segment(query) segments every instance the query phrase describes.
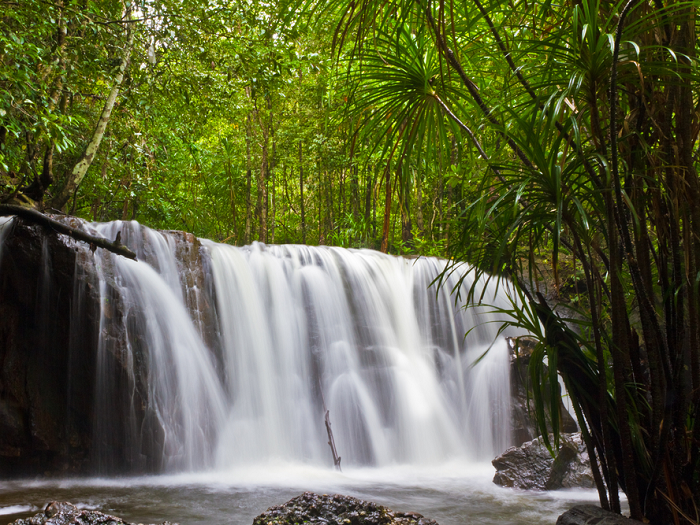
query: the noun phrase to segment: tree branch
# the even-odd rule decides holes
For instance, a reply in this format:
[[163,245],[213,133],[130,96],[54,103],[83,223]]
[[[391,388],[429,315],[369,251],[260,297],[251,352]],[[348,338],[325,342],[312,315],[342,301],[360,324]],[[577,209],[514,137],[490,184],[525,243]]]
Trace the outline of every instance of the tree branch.
[[127,247],[120,243],[118,233],[116,241],[111,242],[102,237],[97,237],[57,221],[33,209],[20,206],[12,205],[0,204],[0,216],[9,216],[13,215],[21,218],[24,220],[50,228],[61,234],[67,235],[79,241],[85,242],[131,259],[136,260],[136,254]]

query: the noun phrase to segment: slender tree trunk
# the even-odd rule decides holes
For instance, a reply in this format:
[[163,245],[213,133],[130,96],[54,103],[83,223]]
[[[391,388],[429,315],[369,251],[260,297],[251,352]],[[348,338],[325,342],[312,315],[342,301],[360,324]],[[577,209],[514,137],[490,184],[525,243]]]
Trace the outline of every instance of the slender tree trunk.
[[270,180],[272,195],[272,214],[270,224],[270,243],[275,244],[275,229],[276,213],[277,195],[275,181],[275,173],[272,169],[270,176]]
[[300,176],[299,180],[300,188],[300,207],[301,223],[302,243],[306,245],[306,225],[305,216],[304,193],[304,173],[303,164],[302,147],[302,143],[303,142],[299,141],[299,170]]
[[[129,64],[134,38],[134,34],[131,23],[126,26],[127,37],[117,74],[91,139],[80,158],[73,168],[67,179],[64,187],[52,201],[51,206],[58,209],[62,209],[76,190],[84,178],[98,150],[111,117],[111,114],[125,74]],[[129,4],[124,13],[124,19],[130,18],[131,8]]]
[[262,148],[261,165],[257,180],[257,202],[256,209],[259,219],[259,232],[258,236],[259,242],[267,243],[268,221],[268,205],[267,182],[269,175],[268,154],[269,156],[269,131],[266,124],[263,121],[258,111],[258,119],[261,131],[263,135],[261,144]]
[[[246,208],[245,231],[245,244],[249,244],[251,241],[252,225],[252,198],[251,194],[252,188],[252,170],[251,147],[251,134],[252,130],[251,117],[250,112],[246,117]],[[249,87],[245,90],[249,93]]]
[[326,183],[327,198],[326,217],[325,236],[328,237],[334,230],[334,202],[332,184],[332,172],[326,171]]
[[317,161],[317,170],[318,174],[317,181],[318,181],[317,188],[317,198],[316,200],[318,208],[318,245],[325,245],[324,226],[323,214],[324,188],[324,184],[323,175],[319,164]]
[[413,239],[412,230],[412,223],[409,211],[409,202],[404,202],[401,207],[402,236],[402,241],[408,245],[412,243]]
[[[372,190],[372,234],[373,240],[376,239],[377,233],[377,220],[376,215],[377,207],[378,187],[376,191]],[[378,167],[379,166],[375,165],[375,174],[374,179],[377,180],[379,175],[378,171]]]
[[364,211],[364,223],[363,225],[364,229],[363,233],[366,240],[369,238],[370,232],[371,206],[372,200],[373,178],[373,173],[372,168],[368,166],[366,170],[366,177]]
[[391,197],[392,193],[391,189],[391,174],[390,167],[388,164],[385,170],[385,205],[383,227],[383,233],[380,250],[383,254],[388,252],[388,239],[390,226],[391,204]]
[[226,167],[229,189],[231,220],[232,225],[229,234],[234,238],[234,244],[238,244],[238,232],[237,217],[235,199],[235,195],[234,184],[232,174],[232,168],[230,160],[227,160]]
[[351,168],[352,170],[351,184],[352,190],[352,211],[354,222],[357,224],[359,221],[359,209],[360,205],[359,200],[359,169],[356,165]]
[[415,212],[416,222],[420,236],[424,236],[424,220],[422,208],[422,178],[417,176],[416,181],[416,187]]

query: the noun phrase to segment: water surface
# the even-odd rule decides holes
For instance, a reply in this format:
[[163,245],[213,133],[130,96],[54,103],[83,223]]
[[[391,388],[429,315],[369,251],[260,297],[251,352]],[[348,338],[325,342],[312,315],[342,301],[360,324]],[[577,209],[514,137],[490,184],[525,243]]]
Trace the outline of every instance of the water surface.
[[489,464],[454,464],[432,468],[399,467],[348,469],[341,473],[325,469],[295,465],[281,466],[277,463],[227,471],[152,477],[5,481],[0,483],[0,525],[4,525],[15,519],[36,513],[52,500],[67,500],[79,506],[113,514],[135,523],[157,523],[167,520],[186,525],[251,525],[254,517],[273,505],[281,504],[307,490],[323,494],[339,493],[377,502],[398,511],[415,511],[435,520],[441,525],[535,525],[554,524],[558,516],[573,505],[582,502],[597,503],[597,493],[591,490],[545,492],[525,491],[501,488],[492,483],[493,469]]

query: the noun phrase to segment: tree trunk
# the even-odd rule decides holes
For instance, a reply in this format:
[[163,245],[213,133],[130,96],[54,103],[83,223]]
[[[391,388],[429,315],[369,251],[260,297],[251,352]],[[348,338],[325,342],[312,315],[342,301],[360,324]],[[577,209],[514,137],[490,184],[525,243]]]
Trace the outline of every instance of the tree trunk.
[[226,164],[226,171],[228,180],[229,190],[231,221],[231,227],[228,234],[234,238],[234,244],[238,244],[238,233],[237,216],[235,200],[235,195],[234,184],[232,174],[232,168],[230,159],[227,159]]
[[33,209],[21,206],[0,204],[0,216],[9,216],[14,215],[21,218],[26,221],[44,226],[59,233],[67,235],[77,240],[89,243],[93,247],[99,247],[131,259],[136,260],[136,255],[127,247],[120,243],[121,232],[117,232],[117,237],[112,243],[105,238],[91,235],[81,230],[77,229],[55,220]]
[[383,254],[388,252],[388,238],[390,225],[391,205],[391,176],[390,167],[388,164],[385,169],[385,203],[383,227],[383,232],[380,250]]
[[[270,174],[270,179],[272,195],[272,212],[270,224],[270,243],[275,244],[275,231],[276,211],[277,195],[275,181],[275,174],[273,169]],[[273,149],[274,152],[274,146]]]
[[424,220],[422,208],[422,180],[419,176],[416,179],[416,187],[415,212],[416,222],[420,235],[423,236],[424,234]]
[[268,181],[272,189],[272,216],[270,222],[270,242],[274,244],[275,240],[276,200],[275,172],[277,161],[276,140],[271,99],[268,98],[269,120],[269,130],[272,142],[272,154],[269,162]]
[[373,173],[372,169],[368,166],[366,170],[366,184],[365,191],[364,214],[364,229],[363,233],[366,240],[369,238],[370,229],[371,209],[372,198],[373,180]]
[[[252,225],[252,199],[251,192],[252,186],[251,149],[251,116],[249,112],[246,118],[246,209],[245,232],[245,244],[249,244],[251,241]],[[249,93],[249,87],[245,90]]]
[[[62,209],[77,189],[84,178],[98,150],[111,117],[111,114],[123,80],[125,72],[128,67],[134,40],[134,33],[132,29],[132,24],[126,24],[127,37],[117,74],[92,137],[85,150],[69,175],[63,188],[51,202],[52,208]],[[125,7],[124,19],[129,19],[132,11],[129,3],[129,7]]]
[[269,177],[269,129],[258,111],[257,113],[258,121],[262,134],[262,148],[261,165],[257,179],[257,200],[256,209],[259,219],[259,227],[258,240],[263,243],[267,243],[268,223],[268,204],[267,181]]
[[306,245],[306,226],[305,217],[304,194],[304,172],[303,168],[302,147],[302,143],[300,140],[299,145],[299,161],[300,183],[300,207],[301,223],[302,243]]

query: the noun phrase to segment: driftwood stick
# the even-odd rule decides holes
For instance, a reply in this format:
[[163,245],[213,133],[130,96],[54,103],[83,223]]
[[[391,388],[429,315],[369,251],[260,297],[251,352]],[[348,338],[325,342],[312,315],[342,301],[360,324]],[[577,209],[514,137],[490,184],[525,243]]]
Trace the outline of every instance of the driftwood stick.
[[329,411],[326,406],[320,379],[319,380],[319,386],[323,408],[325,415],[325,425],[329,439],[328,444],[330,447],[332,454],[335,468],[339,471],[342,471],[340,464],[342,458],[338,455],[333,436],[331,428],[331,424],[330,420]]
[[6,216],[15,215],[27,221],[47,227],[73,238],[107,250],[136,261],[136,254],[127,247],[121,244],[119,234],[115,241],[111,242],[104,238],[94,236],[75,228],[69,226],[50,218],[42,213],[30,208],[14,205],[0,204],[0,216]]

